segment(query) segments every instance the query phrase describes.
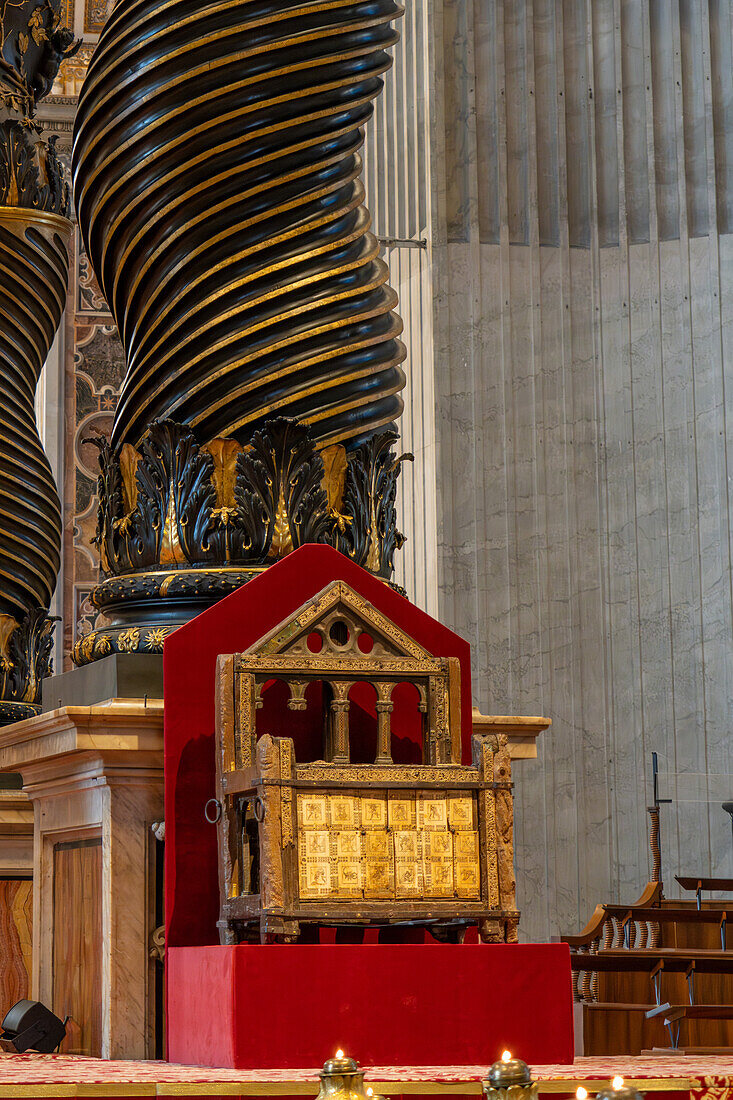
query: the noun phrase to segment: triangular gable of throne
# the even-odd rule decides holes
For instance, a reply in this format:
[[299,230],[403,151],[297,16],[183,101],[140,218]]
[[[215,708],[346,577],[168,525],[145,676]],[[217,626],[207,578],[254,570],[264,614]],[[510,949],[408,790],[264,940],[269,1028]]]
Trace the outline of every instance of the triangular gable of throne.
[[[432,658],[432,654],[343,580],[335,580],[313,598],[307,601],[290,617],[265,634],[246,650],[247,655],[268,656],[306,656],[310,653],[328,650],[334,655],[360,653],[377,657],[405,658],[419,661]],[[320,647],[314,651],[312,640],[315,636]]]

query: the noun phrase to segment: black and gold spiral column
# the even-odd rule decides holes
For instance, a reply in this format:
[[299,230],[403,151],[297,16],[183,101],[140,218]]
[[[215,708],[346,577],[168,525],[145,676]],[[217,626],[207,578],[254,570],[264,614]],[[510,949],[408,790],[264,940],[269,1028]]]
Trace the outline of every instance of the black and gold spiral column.
[[49,90],[62,59],[74,50],[70,33],[59,27],[59,2],[41,7],[32,2],[4,7],[0,76],[0,725],[29,716],[39,711],[41,680],[49,672],[53,627],[48,611],[59,571],[62,524],[58,492],[39,437],[34,405],[39,376],[61,321],[67,294],[70,238],[69,193],[53,143],[47,143],[33,121],[37,101]]
[[359,149],[397,37],[393,24],[403,11],[393,0],[351,3],[340,0],[221,0],[119,0],[101,37],[80,96],[75,126],[73,165],[75,205],[85,245],[120,332],[127,354],[127,373],[114,427],[113,444],[139,446],[152,419],[168,418],[191,427],[202,442],[221,435],[245,442],[269,415],[282,415],[309,425],[318,444],[361,442],[400,416],[403,388],[401,322],[392,311],[397,303],[364,206]]
[[397,34],[393,26],[404,10],[393,0],[117,0],[90,65],[76,115],[73,158],[74,195],[81,236],[126,348],[127,369],[110,443],[100,441],[98,548],[104,577],[91,598],[102,613],[96,631],[79,642],[74,659],[83,664],[115,650],[159,650],[168,631],[304,542],[328,542],[377,574],[389,578],[402,537],[396,527],[395,488],[401,460],[392,452],[405,382],[397,303],[364,202],[360,150]]

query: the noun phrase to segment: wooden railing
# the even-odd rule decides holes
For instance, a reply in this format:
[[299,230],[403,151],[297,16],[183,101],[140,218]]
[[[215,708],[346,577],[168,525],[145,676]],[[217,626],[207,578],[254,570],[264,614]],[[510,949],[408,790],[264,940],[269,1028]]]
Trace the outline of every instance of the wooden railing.
[[[616,1027],[614,1043],[627,1032],[619,1014],[642,1019],[631,1027],[637,1039],[654,1034],[650,1029],[661,1023],[666,1027],[673,1050],[678,1046],[681,1026],[697,1026],[699,1036],[701,1022],[733,1020],[730,983],[733,978],[733,950],[729,951],[726,937],[728,912],[733,912],[733,904],[711,901],[699,908],[686,901],[664,901],[660,882],[650,882],[637,902],[631,905],[598,905],[581,934],[561,937],[571,948],[574,999],[595,1018],[591,1031],[602,1040],[604,1028]],[[701,889],[720,889],[722,880],[695,880],[679,883],[696,893],[699,907]],[[718,929],[720,947],[712,947],[706,928]],[[649,982],[647,995],[635,975],[647,974]],[[696,975],[702,975],[700,990],[696,990]],[[602,1023],[598,1013],[606,1012]],[[585,1053],[599,1053],[592,1048]]]
[[[618,913],[619,907],[598,905],[586,926],[579,935],[568,935],[561,937],[562,941],[569,944],[576,959],[583,955],[594,956],[599,952],[628,946],[629,933],[625,933],[624,916],[637,909],[649,910],[660,906],[663,888],[659,882],[649,882],[635,905],[623,908],[623,913]],[[593,968],[590,957],[588,969],[573,969],[573,994],[576,1002],[590,1002],[598,1000],[598,970]],[[634,923],[633,946],[641,948],[657,947],[659,941],[659,925],[646,919]]]

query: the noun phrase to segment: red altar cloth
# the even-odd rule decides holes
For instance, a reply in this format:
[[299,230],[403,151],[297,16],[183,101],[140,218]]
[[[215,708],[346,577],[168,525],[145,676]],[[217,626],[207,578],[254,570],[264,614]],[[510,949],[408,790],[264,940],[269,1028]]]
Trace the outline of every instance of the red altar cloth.
[[168,1009],[168,1056],[171,1061],[241,1069],[295,1068],[324,1062],[339,1047],[356,1054],[363,1064],[426,1066],[491,1063],[506,1049],[518,1052],[528,1063],[572,1063],[574,1050],[569,950],[565,944],[511,945],[381,945],[242,945],[231,947],[170,948],[167,955]]
[[[199,1097],[273,1100],[274,1096],[315,1099],[319,1083],[316,1067],[287,1070],[251,1070],[211,1069],[158,1062],[107,1061],[81,1056],[0,1053],[0,1098],[115,1097],[122,1100],[132,1097]],[[624,1076],[627,1085],[640,1089],[651,1100],[728,1100],[733,1089],[733,1059],[729,1056],[671,1056],[579,1058],[571,1065],[532,1066],[533,1077],[539,1081],[542,1093],[571,1098],[579,1085],[595,1093],[617,1075]],[[477,1100],[481,1097],[481,1080],[489,1074],[488,1064],[472,1066],[364,1066],[366,1081],[376,1092],[396,1100],[458,1100],[470,1096]]]

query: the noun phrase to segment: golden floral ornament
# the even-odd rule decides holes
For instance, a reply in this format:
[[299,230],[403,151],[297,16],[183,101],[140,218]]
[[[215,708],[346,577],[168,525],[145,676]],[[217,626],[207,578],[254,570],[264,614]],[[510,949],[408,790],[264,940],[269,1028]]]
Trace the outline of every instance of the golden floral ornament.
[[43,24],[42,11],[42,7],[40,6],[32,12],[29,20],[28,27],[35,42],[39,44],[48,38],[46,30]]
[[137,628],[131,628],[120,633],[117,639],[117,645],[120,652],[134,652],[138,650],[140,641],[140,630]]
[[85,661],[91,660],[94,652],[96,636],[93,632],[79,639],[76,647],[78,651],[83,657]]

